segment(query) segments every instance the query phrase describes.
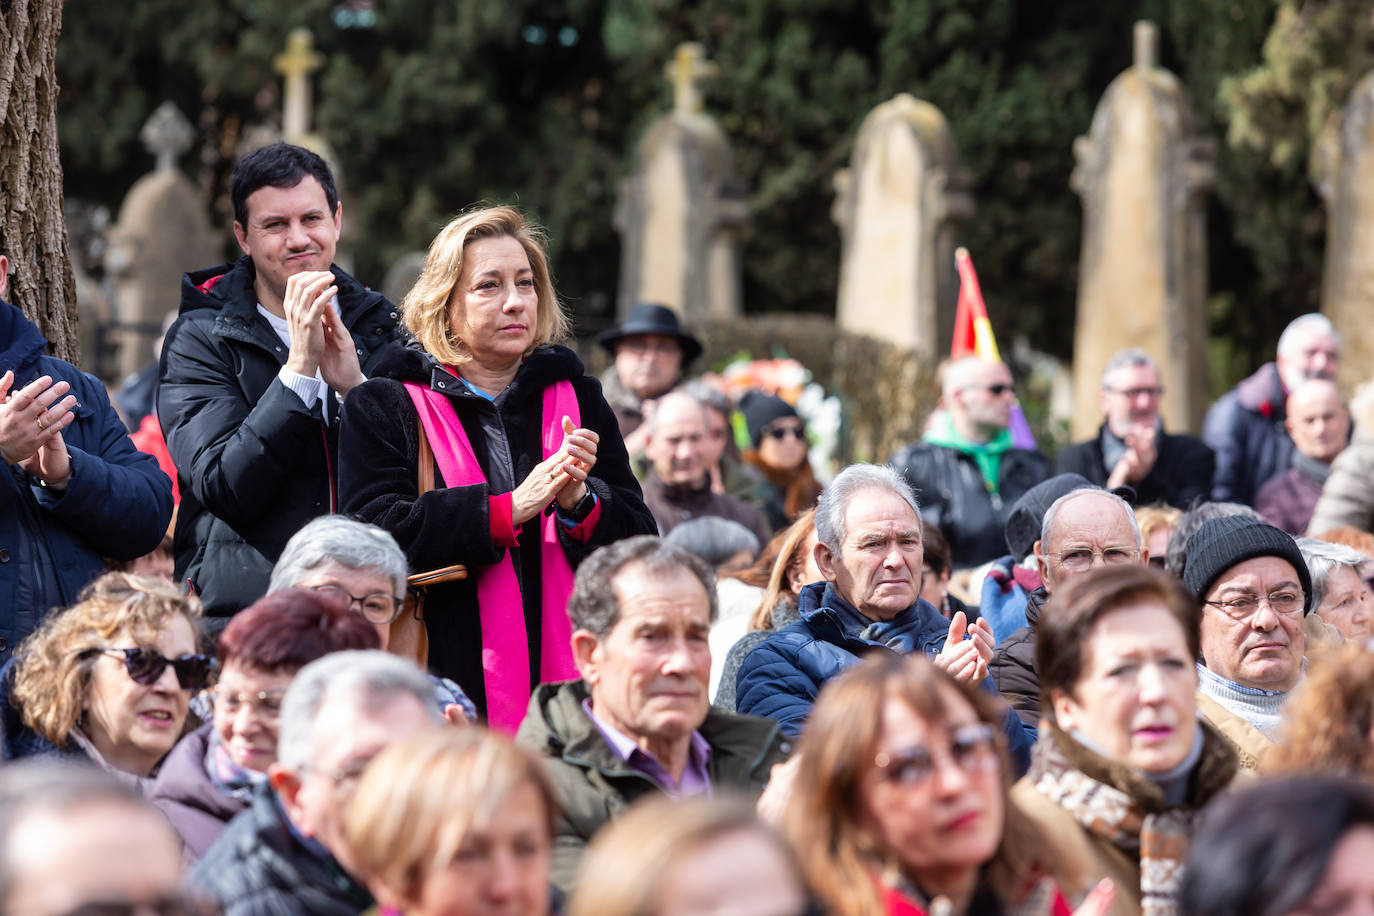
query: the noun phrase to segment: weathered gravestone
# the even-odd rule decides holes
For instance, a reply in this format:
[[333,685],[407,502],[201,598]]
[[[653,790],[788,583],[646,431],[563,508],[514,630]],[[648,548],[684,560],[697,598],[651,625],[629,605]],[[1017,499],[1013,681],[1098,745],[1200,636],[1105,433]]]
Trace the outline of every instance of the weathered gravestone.
[[189,149],[195,136],[189,123],[172,102],[166,101],[151,115],[139,136],[156,160],[154,171],[139,179],[124,197],[115,226],[109,232],[104,264],[112,281],[115,323],[108,336],[116,349],[116,377],[139,371],[152,359],[152,345],[161,332],[163,316],[178,307],[182,273],[222,261],[222,237],[212,230],[200,192],[177,166],[177,159]]
[[632,176],[622,183],[614,222],[623,239],[618,311],[622,317],[632,304],[649,301],[661,303],[678,311],[688,325],[710,318],[724,318],[741,314],[741,274],[737,244],[747,214],[743,191],[734,175],[730,147],[721,129],[702,109],[701,82],[715,73],[715,65],[703,59],[699,44],[681,44],[666,71],[675,88],[675,109],[651,125],[637,147]]
[[1156,65],[1157,31],[1152,23],[1136,23],[1134,65],[1111,82],[1095,112],[1089,134],[1074,141],[1076,164],[1070,184],[1083,200],[1084,220],[1074,352],[1075,408],[1070,432],[1076,441],[1094,435],[1102,419],[1097,404],[1101,374],[1111,354],[1126,347],[1142,347],[1160,363],[1166,389],[1161,407],[1166,427],[1174,431],[1199,430],[1207,401],[1205,301],[1207,288],[1204,194],[1213,184],[1214,143],[1198,134],[1192,108],[1177,77]]
[[837,196],[831,212],[843,236],[836,323],[845,330],[874,337],[914,352],[921,362],[930,366],[949,348],[958,289],[953,257],[958,226],[974,212],[966,177],[958,167],[956,149],[945,118],[935,106],[904,93],[870,111],[859,129],[849,169],[840,170],[835,179]]
[[1340,384],[1347,393],[1374,374],[1374,324],[1369,320],[1374,313],[1374,71],[1358,80],[1346,104],[1337,133],[1321,148],[1325,160],[1318,186],[1327,206],[1327,232],[1322,294],[1322,311],[1330,318],[1343,339]]

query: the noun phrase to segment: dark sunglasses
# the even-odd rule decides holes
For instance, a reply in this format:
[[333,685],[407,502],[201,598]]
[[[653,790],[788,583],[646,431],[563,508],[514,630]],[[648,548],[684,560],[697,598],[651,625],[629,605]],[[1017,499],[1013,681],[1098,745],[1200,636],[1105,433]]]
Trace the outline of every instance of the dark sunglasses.
[[804,426],[776,426],[765,430],[765,435],[771,438],[781,441],[790,437],[800,440],[805,440],[805,430]]
[[213,658],[200,654],[189,654],[170,659],[153,649],[141,648],[91,648],[80,653],[83,658],[99,654],[122,656],[129,678],[142,686],[150,686],[156,683],[170,664],[173,669],[181,689],[195,693],[205,687],[213,666]]

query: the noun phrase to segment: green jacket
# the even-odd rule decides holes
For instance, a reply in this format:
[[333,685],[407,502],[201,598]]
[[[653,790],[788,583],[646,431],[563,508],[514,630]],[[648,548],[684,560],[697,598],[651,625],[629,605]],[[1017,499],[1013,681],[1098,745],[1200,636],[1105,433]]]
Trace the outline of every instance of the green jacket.
[[[540,685],[532,696],[529,709],[515,740],[542,757],[554,785],[561,810],[556,824],[552,882],[560,891],[570,892],[583,850],[596,831],[640,798],[664,791],[663,787],[616,756],[580,705],[589,695],[586,683],[579,681]],[[772,720],[711,709],[698,730],[711,749],[707,770],[714,793],[757,798],[766,786],[772,765],[785,761],[793,746]]]

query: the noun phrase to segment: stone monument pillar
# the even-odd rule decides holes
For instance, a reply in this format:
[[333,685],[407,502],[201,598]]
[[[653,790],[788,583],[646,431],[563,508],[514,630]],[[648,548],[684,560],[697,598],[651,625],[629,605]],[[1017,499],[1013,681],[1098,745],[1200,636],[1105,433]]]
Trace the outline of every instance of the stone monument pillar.
[[849,167],[835,174],[836,197],[831,214],[841,230],[842,245],[837,322],[845,330],[876,337],[915,352],[922,362],[932,366],[948,350],[959,288],[953,260],[958,226],[974,212],[966,175],[958,168],[956,149],[946,119],[935,106],[904,93],[870,111],[860,127]]
[[1156,65],[1157,32],[1152,22],[1136,23],[1134,65],[1111,82],[1095,112],[1089,134],[1076,139],[1072,188],[1083,199],[1084,221],[1074,351],[1075,406],[1070,434],[1076,441],[1093,435],[1102,421],[1097,401],[1102,371],[1111,355],[1122,348],[1139,347],[1159,363],[1166,388],[1161,407],[1166,428],[1175,432],[1198,431],[1207,405],[1206,323],[1207,267],[1203,194],[1213,186],[1214,142],[1199,135],[1191,106],[1177,77]]
[[1322,292],[1322,309],[1342,336],[1343,352],[1339,382],[1347,394],[1374,373],[1374,328],[1369,320],[1374,313],[1374,71],[1363,76],[1354,86],[1340,120],[1338,132],[1324,148],[1323,172],[1318,186],[1327,206],[1327,230]]
[[160,334],[164,315],[178,308],[182,273],[223,262],[223,237],[212,231],[202,197],[193,183],[177,168],[177,159],[191,147],[194,136],[190,123],[171,101],[164,102],[148,119],[139,136],[156,161],[155,169],[134,183],[122,202],[115,226],[109,232],[105,263],[113,284],[114,327],[111,333],[117,348],[117,370],[120,377],[140,370],[152,359],[152,344]]
[[733,317],[741,313],[742,294],[738,242],[748,214],[742,188],[734,176],[731,149],[716,121],[704,113],[700,83],[716,73],[716,66],[703,58],[701,46],[689,42],[678,46],[674,60],[665,70],[674,87],[674,110],[652,123],[637,147],[632,176],[621,184],[614,222],[622,237],[618,314],[623,316],[632,304],[653,301],[677,310],[688,326],[701,319]]

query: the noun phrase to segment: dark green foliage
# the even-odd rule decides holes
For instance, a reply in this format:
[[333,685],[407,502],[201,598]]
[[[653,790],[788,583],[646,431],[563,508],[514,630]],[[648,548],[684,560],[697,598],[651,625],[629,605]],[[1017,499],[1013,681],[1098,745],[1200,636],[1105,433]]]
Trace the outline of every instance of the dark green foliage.
[[[1039,348],[1070,355],[1081,225],[1081,203],[1068,187],[1074,137],[1084,133],[1107,83],[1130,64],[1132,21],[1152,17],[1162,27],[1161,63],[1180,75],[1193,99],[1202,128],[1219,141],[1218,186],[1209,214],[1214,328],[1231,343],[1218,351],[1221,384],[1267,356],[1284,321],[1318,303],[1323,214],[1306,175],[1305,101],[1223,91],[1224,81],[1276,63],[1261,56],[1279,0],[1147,0],[1118,4],[1071,0],[512,0],[373,0],[377,22],[368,30],[336,27],[334,0],[143,0],[130,4],[68,2],[60,54],[62,148],[70,194],[114,204],[151,162],[136,139],[143,120],[163,98],[173,98],[202,130],[202,148],[182,163],[214,197],[218,222],[229,222],[224,189],[236,144],[247,125],[279,120],[279,80],[271,67],[290,27],[309,26],[328,64],[315,78],[315,130],[330,141],[342,164],[346,215],[360,276],[375,284],[398,254],[424,245],[453,212],[476,201],[518,202],[549,227],[559,287],[586,324],[603,320],[615,299],[620,245],[611,220],[618,187],[643,128],[672,104],[663,69],[678,41],[700,40],[722,73],[707,89],[707,103],[736,149],[738,170],[750,190],[751,229],[744,252],[746,304],[750,311],[830,312],[834,307],[840,238],[830,215],[833,172],[847,164],[858,123],[873,106],[905,91],[939,106],[951,123],[978,209],[963,239],[975,256],[995,328],[1006,343],[1022,332]],[[1342,98],[1369,55],[1339,54],[1324,97]],[[1272,135],[1298,144],[1278,159],[1265,140]],[[1329,27],[1310,42],[1319,51],[1340,43]],[[1323,6],[1355,9],[1353,0],[1328,0]],[[1225,142],[1238,119],[1249,127]]]

